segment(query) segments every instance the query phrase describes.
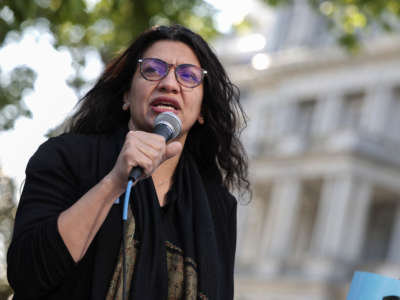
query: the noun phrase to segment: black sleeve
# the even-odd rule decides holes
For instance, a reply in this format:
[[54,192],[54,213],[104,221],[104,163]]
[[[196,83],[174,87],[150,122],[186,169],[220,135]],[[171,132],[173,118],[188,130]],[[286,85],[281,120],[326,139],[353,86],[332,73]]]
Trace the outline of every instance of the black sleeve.
[[57,287],[68,274],[76,266],[58,231],[57,220],[60,213],[72,205],[79,197],[79,188],[76,170],[74,172],[73,154],[67,146],[62,143],[62,137],[50,140],[43,144],[29,161],[26,171],[26,180],[17,211],[12,241],[7,254],[7,269],[9,282],[19,299],[39,299],[44,295]]

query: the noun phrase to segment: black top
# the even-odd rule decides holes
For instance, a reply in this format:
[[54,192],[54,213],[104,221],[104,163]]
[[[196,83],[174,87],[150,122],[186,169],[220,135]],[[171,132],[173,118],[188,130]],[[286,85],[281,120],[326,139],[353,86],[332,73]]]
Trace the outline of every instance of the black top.
[[[15,293],[14,300],[55,299],[59,300],[66,299],[104,299],[117,261],[121,240],[122,202],[114,204],[104,222],[85,255],[79,263],[74,262],[57,229],[57,219],[60,213],[68,208],[108,173],[114,165],[120,150],[120,142],[124,137],[124,129],[110,135],[89,135],[67,134],[50,139],[41,146],[29,161],[26,171],[26,181],[17,211],[13,236],[7,257],[9,282]],[[221,284],[227,293],[223,296],[223,300],[233,299],[233,275],[236,240],[236,200],[217,180],[203,179],[212,216],[217,243],[218,256],[223,267]]]

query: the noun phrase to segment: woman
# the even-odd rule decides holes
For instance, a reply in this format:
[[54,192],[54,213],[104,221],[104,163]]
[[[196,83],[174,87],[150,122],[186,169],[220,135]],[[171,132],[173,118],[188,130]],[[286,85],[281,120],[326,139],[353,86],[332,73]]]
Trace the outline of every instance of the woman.
[[[247,163],[243,148],[238,138],[238,128],[243,117],[237,88],[230,82],[222,66],[207,44],[200,36],[181,26],[157,27],[145,32],[121,55],[109,64],[97,83],[81,101],[77,112],[73,115],[69,133],[51,139],[42,145],[31,159],[26,169],[26,181],[17,212],[13,238],[8,253],[8,279],[15,292],[14,299],[122,299],[121,207],[119,198],[124,192],[130,170],[136,166],[142,167],[144,175],[132,190],[126,251],[129,299],[233,299],[233,271],[236,242],[236,201],[227,189],[248,190]],[[183,122],[180,136],[166,144],[162,137],[151,133],[155,117],[163,111],[171,111]]]

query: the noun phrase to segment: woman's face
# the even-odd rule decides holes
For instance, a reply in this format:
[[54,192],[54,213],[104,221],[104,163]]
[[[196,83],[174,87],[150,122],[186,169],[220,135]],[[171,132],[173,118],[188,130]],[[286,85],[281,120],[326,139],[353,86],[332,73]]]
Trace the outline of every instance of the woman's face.
[[179,139],[184,142],[190,129],[197,120],[202,124],[201,109],[203,94],[203,83],[194,88],[187,88],[178,83],[175,77],[174,71],[176,66],[182,64],[192,64],[200,67],[200,63],[192,49],[182,42],[172,41],[158,41],[145,51],[142,58],[156,58],[175,66],[170,68],[169,72],[166,77],[158,81],[150,81],[145,79],[141,74],[138,65],[132,80],[130,89],[124,96],[124,103],[129,106],[131,116],[128,127],[132,130],[138,130],[151,131],[153,127],[155,117],[160,113],[166,111],[170,111],[177,115],[182,122],[182,131]]

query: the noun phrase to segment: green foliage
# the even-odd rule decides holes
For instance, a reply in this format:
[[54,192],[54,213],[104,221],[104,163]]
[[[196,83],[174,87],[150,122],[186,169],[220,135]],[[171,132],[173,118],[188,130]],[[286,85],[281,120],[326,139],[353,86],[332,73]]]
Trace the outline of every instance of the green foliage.
[[[188,26],[207,38],[212,38],[217,34],[212,19],[214,10],[202,0],[49,0],[0,0],[0,48],[10,36],[17,40],[26,28],[39,25],[47,27],[55,39],[55,47],[68,49],[72,55],[76,72],[75,76],[68,81],[78,92],[85,83],[84,79],[80,77],[80,70],[85,63],[85,54],[87,50],[94,48],[98,50],[104,62],[108,61],[130,43],[137,35],[150,26],[163,24],[180,23]],[[357,49],[360,34],[372,26],[377,24],[385,30],[390,31],[400,17],[400,0],[308,0],[315,10],[326,18],[331,26],[333,33],[338,36],[338,42],[349,50]],[[31,88],[35,77],[32,71],[25,67],[16,70],[11,74],[0,74],[9,79],[0,81],[0,131],[12,127],[16,118],[21,115],[29,116],[29,112],[21,100],[25,89]],[[291,5],[294,0],[262,0],[269,5]],[[251,24],[250,20],[245,20],[235,27],[237,31],[244,32],[248,31]],[[96,3],[91,5],[87,3]]]
[[264,2],[266,2],[268,4],[273,6],[285,4],[290,4],[294,1],[290,0],[264,0]]
[[11,29],[20,32],[25,28],[34,24],[40,18],[47,20],[51,31],[56,38],[56,47],[61,45],[72,47],[93,46],[100,50],[103,57],[107,59],[124,47],[141,32],[152,25],[179,23],[189,26],[206,37],[211,37],[216,34],[211,16],[213,12],[210,6],[200,0],[99,0],[94,7],[88,7],[85,0],[70,0],[66,1],[58,0],[4,0],[0,5],[0,11],[5,8],[13,14],[12,21],[7,22],[0,18],[0,45],[4,40],[5,36]]
[[[308,0],[312,7],[328,21],[332,30],[338,35],[338,42],[351,51],[356,50],[359,46],[359,38],[361,34],[373,26],[378,26],[384,30],[391,31],[396,23],[398,24],[400,16],[400,0]],[[290,4],[294,0],[262,0],[269,5],[279,5]]]
[[[18,38],[26,28],[40,24],[48,28],[55,38],[55,47],[67,48],[73,56],[76,75],[68,82],[78,91],[85,82],[79,75],[79,71],[85,62],[84,56],[86,50],[93,47],[99,51],[104,62],[108,61],[125,47],[140,33],[151,26],[165,24],[179,23],[187,26],[198,32],[206,38],[211,38],[217,34],[212,20],[213,8],[201,0],[97,0],[93,6],[87,4],[94,1],[79,0],[3,0],[0,3],[0,47],[4,45],[5,39],[11,36]],[[33,73],[26,68],[14,71],[21,75],[20,80],[11,74],[12,80],[6,84],[0,85],[0,130],[11,128],[15,119],[20,115],[29,115],[28,111],[20,100],[25,89],[32,86],[34,78]]]
[[3,75],[0,82],[0,107],[2,108],[0,116],[0,131],[12,128],[16,119],[21,115],[30,117],[30,112],[25,106],[24,102],[20,101],[23,93],[32,88],[36,76],[32,70],[26,67],[18,67],[9,74],[0,74]]

